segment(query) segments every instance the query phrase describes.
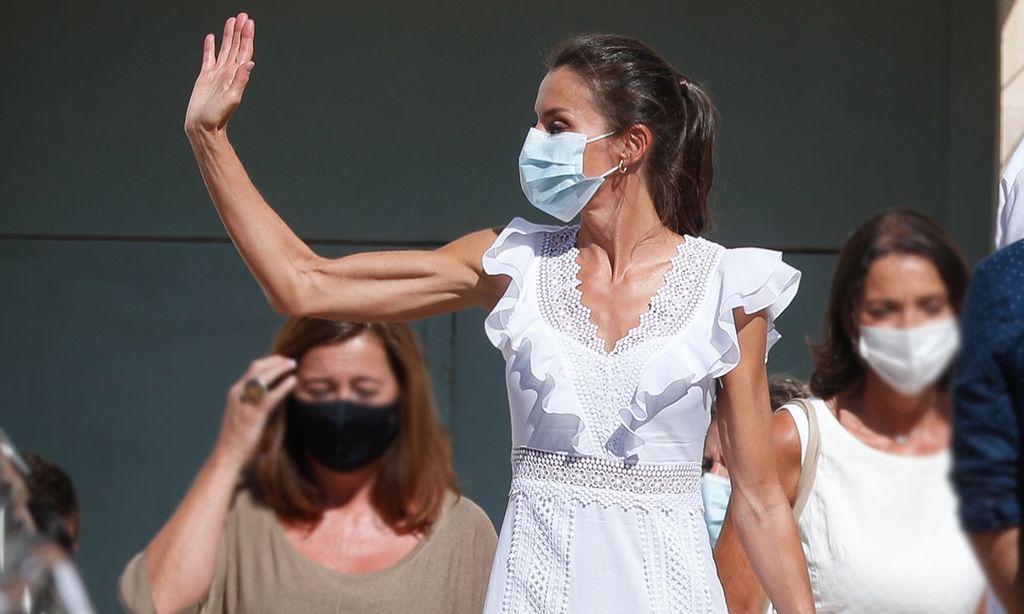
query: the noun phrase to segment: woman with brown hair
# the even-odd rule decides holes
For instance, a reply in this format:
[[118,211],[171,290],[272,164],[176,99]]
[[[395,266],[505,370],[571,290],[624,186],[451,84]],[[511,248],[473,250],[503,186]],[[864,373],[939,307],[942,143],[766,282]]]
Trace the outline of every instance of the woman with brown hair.
[[[984,576],[957,524],[955,496],[948,478],[951,466],[949,372],[959,344],[957,322],[964,300],[969,270],[947,232],[926,217],[913,211],[893,210],[872,217],[853,233],[839,254],[826,313],[824,341],[814,349],[814,372],[809,384],[813,397],[785,405],[773,418],[772,435],[778,473],[797,519],[818,613],[839,612],[850,614],[972,614],[983,601]],[[715,552],[730,612],[763,614],[766,598],[738,541],[729,512]]]
[[773,323],[796,295],[800,275],[774,251],[727,248],[699,236],[709,229],[716,113],[706,91],[649,46],[629,37],[596,34],[571,37],[553,51],[535,100],[535,120],[519,154],[519,183],[531,204],[567,225],[537,225],[516,217],[501,230],[481,229],[436,250],[361,253],[337,259],[321,258],[290,229],[259,194],[227,137],[227,123],[239,104],[253,67],[254,24],[244,13],[227,21],[219,55],[212,34],[205,39],[201,69],[186,112],[185,128],[210,195],[234,243],[275,309],[290,314],[358,321],[410,320],[468,308],[486,308],[485,333],[504,358],[512,429],[512,485],[484,609],[487,614],[625,612],[724,614],[726,608],[701,511],[700,482],[702,451],[712,403],[717,403],[723,447],[734,483],[734,515],[755,568],[775,602],[788,613],[812,611],[810,588],[796,528],[772,465],[765,357],[779,336]]
[[424,361],[413,334],[405,324],[353,324],[306,318],[289,319],[274,344],[274,355],[253,362],[246,375],[229,389],[223,426],[214,449],[177,511],[144,551],[130,562],[119,584],[122,602],[131,612],[348,612],[371,613],[443,612],[474,614],[480,612],[496,541],[495,529],[479,507],[457,494],[447,438],[437,420]]

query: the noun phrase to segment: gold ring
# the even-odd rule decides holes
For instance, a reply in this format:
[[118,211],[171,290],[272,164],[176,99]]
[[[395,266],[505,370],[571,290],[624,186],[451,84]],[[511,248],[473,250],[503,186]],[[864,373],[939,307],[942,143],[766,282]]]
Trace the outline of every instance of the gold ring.
[[244,384],[241,399],[243,403],[258,405],[263,399],[268,391],[266,383],[260,377],[251,377]]

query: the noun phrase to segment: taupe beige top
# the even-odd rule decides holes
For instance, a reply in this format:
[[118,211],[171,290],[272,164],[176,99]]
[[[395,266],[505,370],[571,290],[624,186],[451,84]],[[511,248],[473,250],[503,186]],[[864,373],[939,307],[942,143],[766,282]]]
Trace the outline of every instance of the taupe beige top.
[[[395,614],[423,613],[480,614],[496,544],[496,530],[482,510],[468,498],[450,496],[432,530],[393,566],[379,571],[360,573],[342,573],[316,563],[298,552],[290,543],[273,511],[255,501],[250,491],[242,490],[234,499],[219,546],[215,575],[208,596],[184,612],[196,614],[322,613]],[[129,613],[155,614],[143,552],[133,558],[120,578],[119,597]]]

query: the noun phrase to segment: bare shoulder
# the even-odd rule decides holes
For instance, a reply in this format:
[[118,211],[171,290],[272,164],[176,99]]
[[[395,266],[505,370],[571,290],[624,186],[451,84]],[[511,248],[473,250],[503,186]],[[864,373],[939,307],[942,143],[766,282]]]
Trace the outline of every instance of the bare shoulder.
[[800,434],[792,416],[788,411],[780,409],[773,414],[772,421],[772,438],[777,457],[781,460],[794,460],[799,464],[801,448]]
[[802,463],[800,434],[791,414],[785,410],[779,410],[772,416],[772,437],[777,469],[781,483],[791,503],[795,501],[797,487],[800,477]]

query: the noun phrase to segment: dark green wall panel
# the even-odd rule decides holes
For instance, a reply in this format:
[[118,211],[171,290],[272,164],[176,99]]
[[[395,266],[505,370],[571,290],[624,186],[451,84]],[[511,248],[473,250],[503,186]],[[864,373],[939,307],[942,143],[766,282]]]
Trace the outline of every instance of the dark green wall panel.
[[[995,96],[951,69],[959,52],[975,75],[994,77],[994,32],[954,24],[951,7],[923,0],[903,2],[651,3],[518,2],[514,3],[405,2],[284,4],[255,0],[245,4],[258,21],[257,69],[231,134],[258,185],[304,235],[339,239],[442,242],[473,228],[498,225],[529,210],[517,186],[515,159],[529,123],[545,50],[568,31],[599,30],[629,33],[648,40],[685,71],[707,82],[721,110],[717,204],[722,235],[738,243],[835,247],[868,210],[907,205],[946,220],[948,185],[991,171],[993,134],[980,130],[954,140],[961,115],[984,111]],[[198,63],[201,38],[239,5],[216,1],[197,6],[127,2],[52,3],[15,0],[0,12],[5,90],[19,94],[0,98],[0,121],[6,146],[0,149],[0,232],[221,236],[222,231],[195,170],[180,123]],[[991,209],[991,196],[971,180],[963,207]],[[985,20],[990,1],[959,9],[968,17]],[[977,103],[950,106],[965,97]],[[951,158],[951,142],[963,151]]]
[[452,424],[457,469],[466,492],[487,511],[495,525],[500,527],[509,487],[510,473],[510,421],[504,375],[504,362],[500,354],[485,337],[483,325],[485,314],[479,311],[459,313],[456,317],[457,334],[456,339],[455,366],[458,379],[455,401],[457,412]]

